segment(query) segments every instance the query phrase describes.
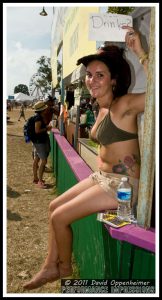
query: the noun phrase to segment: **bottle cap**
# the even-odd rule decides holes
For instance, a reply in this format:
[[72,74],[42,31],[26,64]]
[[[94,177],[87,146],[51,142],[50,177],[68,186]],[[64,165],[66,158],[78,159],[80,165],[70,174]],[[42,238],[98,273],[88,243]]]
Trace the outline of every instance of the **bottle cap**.
[[128,181],[128,178],[126,177],[122,177],[121,180],[124,181]]

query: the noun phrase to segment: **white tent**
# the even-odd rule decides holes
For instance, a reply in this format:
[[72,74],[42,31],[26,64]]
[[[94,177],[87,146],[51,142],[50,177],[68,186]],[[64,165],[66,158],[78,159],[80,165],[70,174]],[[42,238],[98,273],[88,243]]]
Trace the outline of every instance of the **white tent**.
[[20,92],[15,94],[14,95],[14,100],[18,101],[16,102],[32,101],[35,99],[34,97],[26,95],[26,94]]

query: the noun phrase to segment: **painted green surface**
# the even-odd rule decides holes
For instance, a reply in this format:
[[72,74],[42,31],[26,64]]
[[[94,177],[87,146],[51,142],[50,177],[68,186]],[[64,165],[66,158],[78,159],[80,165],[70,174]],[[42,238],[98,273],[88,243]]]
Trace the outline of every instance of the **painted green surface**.
[[[77,221],[72,224],[73,234],[74,239],[73,246],[74,255],[80,272],[80,278],[83,279],[155,279],[155,256],[153,253],[137,247],[131,244],[113,239],[105,228],[103,224],[96,220],[96,214],[92,215]],[[51,150],[51,158],[53,159],[54,171],[56,178],[57,189],[59,194],[62,193],[75,184],[77,180],[66,160],[62,152],[59,148],[55,140],[51,138],[52,145]]]
[[136,247],[134,255],[133,274],[133,279],[144,279],[142,278],[151,279],[155,279],[155,256],[154,254],[143,249],[138,248]]
[[57,167],[57,184],[58,192],[61,193],[62,193],[68,189],[72,186],[77,183],[77,182],[76,178],[68,164],[62,152],[63,151],[58,151],[57,156],[57,165],[60,167]]
[[92,279],[101,279],[105,278],[105,269],[104,250],[102,234],[102,224],[96,221],[96,215],[91,215],[80,220],[72,224],[74,235],[74,243],[73,245],[74,253],[80,272],[80,278]]

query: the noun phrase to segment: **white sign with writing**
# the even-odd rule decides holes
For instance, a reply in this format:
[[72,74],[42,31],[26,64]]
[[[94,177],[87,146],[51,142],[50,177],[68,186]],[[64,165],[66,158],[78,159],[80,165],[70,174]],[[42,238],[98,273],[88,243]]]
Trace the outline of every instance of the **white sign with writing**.
[[109,41],[124,42],[125,40],[125,35],[127,31],[126,29],[122,29],[122,26],[125,25],[132,27],[133,22],[132,21],[132,16],[120,14],[100,13],[91,13],[89,17],[89,40],[104,41]]

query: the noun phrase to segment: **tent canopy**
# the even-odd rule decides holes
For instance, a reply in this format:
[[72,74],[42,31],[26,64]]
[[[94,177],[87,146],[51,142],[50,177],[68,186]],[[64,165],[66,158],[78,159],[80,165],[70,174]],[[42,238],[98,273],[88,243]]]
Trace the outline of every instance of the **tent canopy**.
[[33,101],[34,99],[34,97],[26,95],[26,94],[20,92],[15,94],[14,95],[14,100],[19,101]]

